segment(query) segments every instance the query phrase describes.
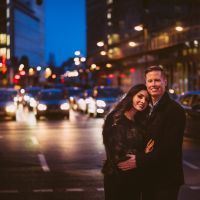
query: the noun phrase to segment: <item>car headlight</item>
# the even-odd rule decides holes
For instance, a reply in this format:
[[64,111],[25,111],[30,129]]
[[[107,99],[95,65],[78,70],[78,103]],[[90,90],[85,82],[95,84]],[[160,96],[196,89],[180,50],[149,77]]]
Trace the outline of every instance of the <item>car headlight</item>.
[[44,104],[39,104],[37,107],[39,111],[45,111],[47,108],[48,107]]
[[96,103],[97,106],[100,107],[106,107],[106,105],[105,101],[101,100],[97,100]]
[[24,99],[27,103],[30,99],[30,96],[26,95],[24,95]]
[[37,105],[37,103],[35,99],[34,98],[30,98],[30,106],[35,108]]
[[13,113],[17,112],[16,111],[16,106],[14,104],[11,104],[7,105],[5,109],[6,109],[6,112]]
[[69,110],[70,107],[68,103],[64,103],[60,105],[60,109],[63,110]]

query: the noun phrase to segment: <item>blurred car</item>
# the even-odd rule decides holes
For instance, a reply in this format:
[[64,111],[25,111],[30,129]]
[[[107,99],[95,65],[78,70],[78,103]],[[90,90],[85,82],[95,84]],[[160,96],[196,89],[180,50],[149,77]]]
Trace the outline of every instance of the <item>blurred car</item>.
[[77,110],[83,112],[83,113],[87,113],[88,108],[88,104],[92,95],[92,89],[86,89],[88,90],[84,90],[81,94],[76,102],[77,106]]
[[36,107],[37,104],[36,99],[37,96],[42,89],[42,87],[37,86],[33,86],[31,87],[27,87],[25,90],[24,98],[23,96],[25,106],[27,106],[30,111],[34,111]]
[[97,116],[104,116],[116,103],[122,95],[123,94],[120,88],[111,87],[105,86],[97,86],[99,87],[95,87],[92,92],[92,96],[88,99],[88,104],[87,113],[92,116],[96,117]]
[[200,138],[200,91],[188,91],[180,96],[177,101],[179,102],[181,106],[185,109],[186,113],[186,122],[185,135],[190,137],[199,138]]
[[173,100],[177,100],[178,99],[178,95],[175,93],[174,89],[170,89],[169,88],[168,93],[171,99],[172,98]]
[[69,102],[62,90],[58,89],[44,89],[40,91],[37,97],[36,116],[37,120],[38,119],[42,116],[49,117],[56,116],[60,116],[65,117],[68,119],[69,119],[70,111],[70,107]]
[[14,99],[17,94],[17,91],[8,89],[0,89],[0,117],[9,117],[13,119],[14,121],[16,118],[17,105],[14,100]]
[[80,95],[83,91],[83,89],[78,87],[67,87],[66,86],[65,91],[69,99],[70,105],[72,109],[77,110],[77,100],[78,100]]

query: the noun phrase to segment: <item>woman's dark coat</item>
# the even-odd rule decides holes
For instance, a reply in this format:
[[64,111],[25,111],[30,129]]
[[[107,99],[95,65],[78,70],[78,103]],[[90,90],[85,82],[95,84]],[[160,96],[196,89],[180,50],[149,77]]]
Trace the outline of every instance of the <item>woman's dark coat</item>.
[[140,200],[141,188],[141,178],[140,174],[139,169],[135,169],[126,171],[122,171],[118,169],[117,164],[121,161],[128,159],[127,156],[128,153],[134,153],[134,154],[138,151],[143,151],[144,149],[143,136],[144,138],[144,129],[138,125],[138,123],[129,120],[124,116],[116,123],[113,122],[112,114],[107,117],[103,130],[103,139],[106,151],[106,155],[107,159],[104,164],[102,171],[104,174],[104,181],[105,199],[108,200],[132,200],[132,199],[136,200]]

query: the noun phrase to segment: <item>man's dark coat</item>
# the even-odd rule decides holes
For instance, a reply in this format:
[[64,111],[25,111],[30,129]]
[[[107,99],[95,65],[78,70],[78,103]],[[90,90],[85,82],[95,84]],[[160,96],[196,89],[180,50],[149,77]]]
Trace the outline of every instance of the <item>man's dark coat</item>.
[[184,183],[184,179],[182,165],[182,148],[183,138],[185,123],[185,114],[184,110],[178,103],[171,99],[166,92],[154,108],[151,114],[148,119],[147,126],[147,142],[151,139],[155,141],[152,152],[147,153],[138,153],[136,156],[137,167],[144,169],[144,183],[148,186],[162,187],[175,186],[179,186]]

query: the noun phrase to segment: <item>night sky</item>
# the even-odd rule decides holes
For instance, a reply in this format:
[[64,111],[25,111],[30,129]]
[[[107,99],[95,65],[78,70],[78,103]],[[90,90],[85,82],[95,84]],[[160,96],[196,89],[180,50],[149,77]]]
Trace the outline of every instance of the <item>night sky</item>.
[[49,53],[53,53],[55,56],[56,65],[59,65],[70,57],[73,57],[76,50],[80,50],[82,55],[86,57],[86,31],[85,0],[45,0],[45,40],[45,51],[46,49],[45,57],[47,62],[49,58]]

